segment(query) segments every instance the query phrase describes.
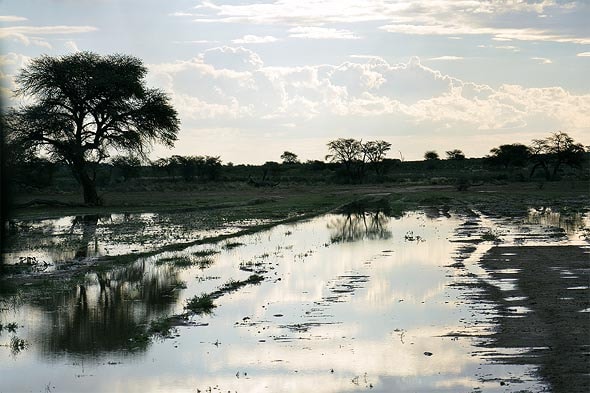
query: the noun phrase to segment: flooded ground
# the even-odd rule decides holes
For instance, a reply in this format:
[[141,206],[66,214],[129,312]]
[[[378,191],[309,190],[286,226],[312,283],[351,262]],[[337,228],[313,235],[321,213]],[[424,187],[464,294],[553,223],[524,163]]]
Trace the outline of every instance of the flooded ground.
[[[522,349],[481,348],[496,327],[498,311],[493,302],[478,302],[466,292],[464,284],[482,279],[507,290],[516,283],[489,275],[477,262],[496,242],[504,245],[543,244],[585,244],[580,231],[585,219],[580,216],[566,220],[546,210],[533,210],[519,220],[477,214],[456,216],[434,209],[390,218],[382,213],[332,214],[213,244],[196,245],[180,251],[156,253],[119,268],[89,273],[76,288],[62,293],[48,290],[41,296],[12,296],[3,298],[0,322],[3,326],[0,341],[0,392],[207,392],[311,391],[318,392],[373,391],[384,392],[467,392],[546,391],[547,387],[532,365],[503,364],[496,359]],[[73,257],[79,260],[131,250],[157,249],[160,244],[168,244],[178,231],[189,239],[212,234],[177,229],[154,244],[147,235],[140,242],[130,229],[128,242],[109,236],[109,225],[91,219],[90,226],[79,225],[74,243],[62,242],[76,217],[27,224],[51,229],[42,232],[47,242],[26,245],[8,255],[14,263],[30,255],[47,262],[47,275]],[[190,315],[189,325],[176,327],[169,338],[140,336],[150,323],[172,315],[183,314],[188,299],[245,280],[253,274],[264,276],[262,283],[246,285],[215,298],[212,314]],[[163,231],[152,223],[165,222],[166,217],[144,216],[128,217],[130,228],[142,227],[145,234]],[[62,243],[63,256],[54,256],[55,247],[37,247],[57,239]],[[126,217],[110,217],[116,223]],[[516,308],[516,314],[528,311]]]

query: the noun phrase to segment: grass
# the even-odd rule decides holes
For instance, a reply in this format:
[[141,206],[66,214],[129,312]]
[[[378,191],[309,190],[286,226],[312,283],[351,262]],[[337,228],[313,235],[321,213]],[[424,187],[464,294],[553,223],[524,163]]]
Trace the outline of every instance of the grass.
[[195,296],[187,301],[185,308],[191,311],[196,314],[210,314],[216,306],[213,302],[212,298],[209,294],[203,293],[203,294]]
[[178,257],[170,257],[158,259],[156,262],[156,265],[162,265],[166,264],[181,268],[193,266],[195,263],[190,257],[186,256],[182,256]]
[[205,250],[200,250],[192,253],[192,255],[198,258],[208,257],[216,254],[220,253],[219,251],[212,249],[203,249]]
[[8,332],[12,333],[15,333],[18,328],[18,324],[16,322],[12,322],[5,325],[4,326],[1,322],[0,325],[0,334],[5,328]]
[[227,242],[227,243],[223,245],[223,248],[227,250],[230,250],[241,246],[245,244],[244,243],[238,242]]

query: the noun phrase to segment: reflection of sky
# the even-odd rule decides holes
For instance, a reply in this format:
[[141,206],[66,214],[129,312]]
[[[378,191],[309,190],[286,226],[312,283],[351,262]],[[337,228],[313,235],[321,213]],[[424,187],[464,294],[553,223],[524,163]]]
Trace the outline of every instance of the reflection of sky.
[[[215,289],[229,279],[245,279],[252,273],[239,270],[240,264],[248,261],[261,263],[266,279],[260,286],[249,286],[216,300],[217,307],[212,316],[194,317],[197,322],[206,322],[207,326],[180,328],[178,337],[153,344],[146,353],[133,357],[119,350],[75,360],[66,354],[56,354],[56,361],[47,363],[47,357],[34,356],[42,344],[33,342],[31,349],[13,359],[0,350],[0,370],[12,370],[0,380],[0,390],[40,390],[51,380],[57,391],[98,391],[121,392],[170,391],[192,392],[218,386],[221,391],[296,391],[335,392],[365,389],[372,385],[374,391],[448,392],[483,387],[488,391],[501,391],[498,383],[487,385],[478,381],[480,360],[472,355],[472,342],[466,338],[455,339],[444,334],[465,329],[460,318],[469,318],[470,309],[459,301],[457,292],[446,285],[454,280],[449,268],[456,245],[446,240],[459,223],[456,219],[430,220],[421,214],[410,214],[401,219],[390,219],[386,225],[391,237],[370,240],[361,236],[357,242],[332,243],[334,216],[323,217],[239,238],[244,245],[227,251],[220,245],[195,246],[178,253],[167,253],[162,256],[189,255],[198,250],[214,248],[221,252],[213,256],[215,263],[202,271],[196,267],[178,271],[178,278],[188,284],[171,311],[181,313],[184,299]],[[524,369],[514,366],[482,366],[501,378],[511,372],[519,376]],[[407,241],[405,236],[409,231],[424,238],[424,242]],[[48,317],[33,306],[31,318],[42,320]],[[1,317],[6,321],[24,316],[18,313]],[[19,375],[30,374],[34,375],[25,381]],[[154,257],[147,260],[147,267],[154,261]],[[95,289],[90,298],[98,297]],[[27,339],[26,328],[21,334]]]

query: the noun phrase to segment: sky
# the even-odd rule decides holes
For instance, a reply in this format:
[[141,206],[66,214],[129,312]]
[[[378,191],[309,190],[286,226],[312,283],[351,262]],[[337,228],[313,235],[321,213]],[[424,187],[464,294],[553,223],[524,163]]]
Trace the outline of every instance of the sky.
[[220,156],[223,162],[260,164],[266,161],[279,161],[284,150],[297,154],[301,160],[325,159],[328,141],[343,137],[367,140],[386,140],[393,145],[388,157],[419,161],[427,150],[436,150],[442,157],[447,150],[460,149],[469,157],[483,157],[494,147],[508,143],[525,143],[562,130],[584,145],[590,145],[590,1],[542,0],[421,0],[237,0],[0,0],[0,92],[5,106],[22,106],[23,100],[12,95],[18,70],[39,55],[59,56],[83,50],[102,54],[123,53],[139,57],[148,68],[147,85],[165,90],[179,113],[181,128],[174,149],[154,145],[150,158],[168,157],[173,154]]

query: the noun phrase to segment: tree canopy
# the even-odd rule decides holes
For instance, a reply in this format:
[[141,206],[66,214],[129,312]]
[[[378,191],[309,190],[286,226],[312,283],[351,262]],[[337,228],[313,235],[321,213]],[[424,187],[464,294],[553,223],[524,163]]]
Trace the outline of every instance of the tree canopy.
[[432,161],[433,160],[438,160],[439,158],[439,156],[437,152],[435,151],[426,151],[424,154],[424,159]]
[[463,160],[465,159],[465,155],[462,151],[458,149],[453,149],[455,150],[446,151],[447,159],[450,160]]
[[545,176],[548,180],[556,178],[561,167],[565,165],[575,168],[579,168],[584,160],[586,151],[584,147],[581,143],[577,143],[566,132],[558,131],[543,139],[535,139],[529,148],[531,153],[531,158],[534,164],[530,176],[532,177],[538,168],[542,168]]
[[21,145],[33,155],[43,151],[55,159],[67,163],[83,189],[85,204],[100,204],[95,185],[95,166],[106,160],[112,151],[127,152],[143,156],[153,143],[161,143],[171,147],[176,139],[179,126],[178,116],[167,95],[161,90],[147,88],[144,80],[147,70],[138,58],[119,54],[102,56],[91,52],[81,52],[60,57],[41,56],[35,59],[16,76],[17,96],[26,97],[32,103],[7,113],[8,143]]
[[530,151],[528,147],[522,144],[515,143],[513,144],[506,144],[490,150],[491,155],[490,157],[493,163],[504,166],[505,168],[514,167],[522,167],[527,166],[530,155]]

